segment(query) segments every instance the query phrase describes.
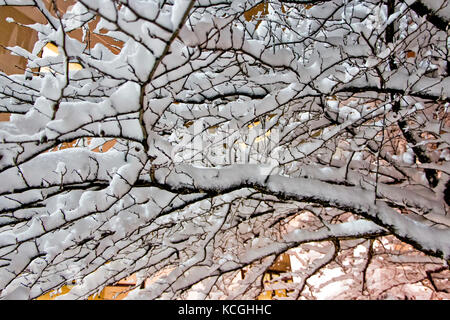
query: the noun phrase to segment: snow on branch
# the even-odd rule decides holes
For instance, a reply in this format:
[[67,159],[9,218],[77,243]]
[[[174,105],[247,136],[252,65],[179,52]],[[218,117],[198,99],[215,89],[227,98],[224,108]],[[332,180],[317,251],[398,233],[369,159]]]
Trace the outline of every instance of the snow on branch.
[[0,299],[30,299],[55,295],[60,299],[86,299],[130,276],[137,280],[126,291],[129,299],[254,299],[267,294],[280,299],[362,298],[449,298],[448,265],[450,258],[450,219],[449,215],[450,157],[448,1],[343,1],[211,1],[176,0],[166,1],[60,0],[6,1],[0,3],[39,18],[29,23],[10,16],[4,23],[30,33],[37,41],[30,46],[19,38],[0,44],[6,54],[21,57],[23,75],[0,69],[0,120],[0,151]]

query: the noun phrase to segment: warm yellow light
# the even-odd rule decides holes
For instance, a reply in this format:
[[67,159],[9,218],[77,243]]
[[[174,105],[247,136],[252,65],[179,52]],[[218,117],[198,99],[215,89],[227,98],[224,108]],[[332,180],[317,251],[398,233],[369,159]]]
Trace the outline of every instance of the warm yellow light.
[[58,55],[58,47],[52,43],[48,43],[44,46],[43,51],[43,57],[50,56],[54,56]]
[[248,125],[249,130],[250,129],[254,127],[259,125],[260,123],[260,121],[256,121]]
[[[57,56],[59,53],[58,47],[52,43],[47,43],[44,47],[42,53],[42,57],[55,56]],[[83,69],[82,65],[78,63],[72,62],[70,62],[68,66],[70,72],[71,71],[75,71]],[[39,70],[42,72],[50,72],[52,69],[49,67],[43,67]]]
[[69,63],[69,69],[70,71],[74,70],[77,71],[75,70],[79,70],[83,69],[82,65],[78,63]]
[[271,130],[268,130],[265,134],[260,136],[256,138],[255,137],[255,142],[259,142],[263,140],[271,134]]

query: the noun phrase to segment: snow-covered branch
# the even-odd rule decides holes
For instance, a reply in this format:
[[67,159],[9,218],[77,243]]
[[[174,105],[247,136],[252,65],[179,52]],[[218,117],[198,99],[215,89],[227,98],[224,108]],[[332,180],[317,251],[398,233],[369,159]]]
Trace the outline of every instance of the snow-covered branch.
[[[343,284],[334,297],[375,298],[412,293],[412,286],[425,286],[433,298],[448,298],[448,284],[444,280],[450,258],[449,71],[448,1],[371,0],[363,1],[235,1],[141,0],[20,1],[4,0],[0,6],[28,7],[40,20],[28,25],[10,16],[6,22],[33,32],[38,40],[32,48],[22,44],[0,44],[5,51],[24,58],[23,74],[12,74],[0,69],[0,114],[8,119],[0,124],[0,298],[32,299],[69,285],[71,289],[62,299],[84,299],[129,276],[137,276],[128,298],[255,298],[264,291],[285,290],[285,298],[322,298],[333,284]],[[282,254],[290,255],[293,268],[267,278]],[[386,282],[380,272],[405,272],[413,266],[417,273]]]

